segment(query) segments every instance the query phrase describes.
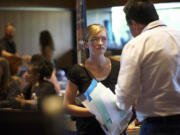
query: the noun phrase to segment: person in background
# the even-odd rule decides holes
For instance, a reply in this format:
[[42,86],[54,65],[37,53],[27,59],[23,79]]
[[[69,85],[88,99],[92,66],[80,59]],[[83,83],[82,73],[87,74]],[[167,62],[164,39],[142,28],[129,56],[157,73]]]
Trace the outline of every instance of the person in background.
[[14,40],[15,30],[15,29],[14,25],[9,23],[5,27],[5,33],[4,37],[0,40],[0,56],[4,57],[8,60],[9,64],[10,71],[11,75],[16,76],[19,72],[20,67],[23,61],[28,61],[30,60],[30,56],[26,55],[25,55],[21,57],[17,52],[16,44]]
[[100,125],[93,115],[89,111],[89,110],[79,103],[78,106],[75,102],[75,99],[78,93],[82,94],[86,91],[90,84],[93,78],[94,79],[95,79],[103,84],[114,92],[115,86],[117,79],[118,73],[120,66],[119,62],[108,58],[104,56],[105,53],[107,48],[108,40],[108,36],[106,28],[104,26],[97,24],[93,24],[89,26],[88,26],[86,30],[85,41],[85,46],[89,51],[89,57],[84,61],[86,62],[82,64],[78,64],[74,65],[68,75],[69,82],[68,83],[65,95],[64,101],[64,105],[67,112],[68,113],[76,120],[77,134],[78,135],[94,135],[92,134],[101,135],[105,135],[105,133],[102,129]]
[[10,72],[12,75],[16,75],[14,74],[18,73],[18,69],[22,62],[22,60],[20,56],[18,55],[15,42],[14,41],[15,28],[13,24],[7,24],[5,27],[5,33],[4,37],[0,40],[0,52],[1,56],[5,57],[9,62]]
[[153,4],[148,0],[128,0],[124,8],[124,11],[126,15],[126,20],[132,34],[135,38],[128,42],[125,46],[122,53],[121,60],[121,66],[115,91],[117,96],[117,104],[119,108],[123,110],[127,110],[130,106],[134,106],[138,120],[142,122],[142,125],[140,131],[140,135],[180,135],[180,31],[175,30],[166,26],[163,22],[161,22]]
[[5,28],[5,36],[0,40],[0,44],[1,54],[2,56],[6,56],[6,57],[15,55],[18,56],[15,41],[14,43],[14,38],[15,28],[13,24],[7,24]]
[[17,102],[18,100],[21,104],[21,107],[25,109],[36,109],[40,110],[41,104],[43,100],[47,97],[52,95],[56,95],[56,90],[55,92],[54,86],[51,82],[47,81],[43,78],[47,77],[46,78],[52,77],[51,76],[53,70],[53,66],[52,63],[51,63],[45,59],[40,55],[33,55],[29,64],[28,65],[28,69],[25,77],[27,82],[29,82],[29,84],[25,87],[23,91],[16,99]]
[[43,30],[45,31],[41,31],[40,33],[39,42],[40,40],[40,45],[41,53],[47,60],[52,61],[53,54],[54,48],[54,44],[53,39],[49,31],[47,30]]
[[[56,65],[52,59],[54,50],[54,44],[53,39],[49,31],[47,30],[43,30],[45,31],[42,31],[41,30],[39,39],[40,43],[40,47],[42,56],[47,59],[47,60],[51,62],[55,65]],[[60,84],[59,84],[55,74],[56,70],[55,68],[54,68],[51,78],[49,79],[48,80],[54,84],[57,94],[60,94]]]
[[13,101],[18,94],[20,93],[18,83],[14,80],[13,79],[9,74],[9,66],[8,62],[5,58],[1,57],[0,58],[0,108],[5,108],[10,107],[10,108],[14,107]]

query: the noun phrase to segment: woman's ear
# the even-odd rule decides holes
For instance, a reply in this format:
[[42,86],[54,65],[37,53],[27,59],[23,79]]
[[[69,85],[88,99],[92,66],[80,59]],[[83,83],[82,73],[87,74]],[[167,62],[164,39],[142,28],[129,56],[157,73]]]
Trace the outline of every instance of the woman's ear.
[[88,42],[86,41],[84,41],[84,44],[85,48],[90,48],[88,46]]

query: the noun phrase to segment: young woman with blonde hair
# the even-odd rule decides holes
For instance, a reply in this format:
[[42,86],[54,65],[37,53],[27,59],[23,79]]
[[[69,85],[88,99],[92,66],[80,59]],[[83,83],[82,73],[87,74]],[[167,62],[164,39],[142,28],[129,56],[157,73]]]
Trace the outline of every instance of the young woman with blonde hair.
[[98,81],[102,83],[107,87],[108,87],[114,92],[116,82],[120,66],[120,63],[107,57],[104,55],[106,51],[108,42],[108,36],[107,31],[105,27],[99,24],[94,24],[89,26],[88,26],[86,30],[85,41],[85,46],[89,51],[89,57],[84,61],[86,62],[82,64],[78,64],[74,65],[69,73],[68,78],[69,80],[65,95],[64,104],[67,111],[76,121],[77,133],[77,135],[94,135],[92,134],[101,135],[105,135],[105,134],[97,120],[94,117],[89,111],[89,110],[82,105],[76,105],[75,100],[77,93],[81,94],[85,92],[85,91],[89,86],[91,82],[92,79],[96,79]]

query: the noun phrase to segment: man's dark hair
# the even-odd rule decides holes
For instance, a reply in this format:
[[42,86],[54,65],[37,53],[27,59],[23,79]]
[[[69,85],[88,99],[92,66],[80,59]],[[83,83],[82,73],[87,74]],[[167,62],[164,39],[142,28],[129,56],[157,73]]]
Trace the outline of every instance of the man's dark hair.
[[45,59],[42,55],[38,54],[34,54],[32,57],[30,62],[28,63],[31,65],[33,65],[33,70],[35,73],[39,73],[40,75],[40,79],[42,80],[45,78],[43,77],[49,78],[51,77],[53,70],[53,64],[49,61]]
[[134,20],[139,23],[142,24],[146,25],[153,21],[154,21],[159,19],[159,17],[153,4],[148,0],[127,0],[129,1],[125,4],[124,11],[126,15],[126,20],[129,26],[131,23],[132,25],[131,20]]

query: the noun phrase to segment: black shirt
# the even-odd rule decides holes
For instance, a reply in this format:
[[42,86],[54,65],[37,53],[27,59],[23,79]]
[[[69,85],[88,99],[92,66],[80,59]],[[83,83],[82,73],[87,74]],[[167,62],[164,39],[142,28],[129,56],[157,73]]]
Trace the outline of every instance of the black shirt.
[[15,54],[16,52],[16,45],[14,41],[11,42],[9,41],[4,37],[4,38],[0,40],[0,52],[3,50],[7,51],[7,52]]
[[[87,88],[88,88],[90,84],[92,79],[93,79],[89,74],[85,68],[86,67],[81,66],[77,64],[75,65],[74,65],[68,75],[68,79],[78,86],[78,89],[80,94],[84,93]],[[74,117],[72,118],[76,120],[76,124],[77,130],[79,135],[93,135],[91,134],[105,135],[104,131],[102,130],[100,125],[97,120],[93,117]],[[108,87],[114,92],[115,87],[117,80],[118,75],[120,66],[120,62],[116,61],[111,59],[111,71],[109,75],[105,80],[101,81],[101,83]]]
[[[45,81],[41,82],[39,86],[35,88],[35,93],[38,99],[38,109],[41,109],[41,104],[44,99],[49,96],[56,95],[56,90],[55,92],[54,86],[51,82],[43,80]],[[32,84],[30,84],[24,88],[23,93],[25,99],[27,100],[31,100],[32,98],[32,94],[31,87],[32,89]]]

